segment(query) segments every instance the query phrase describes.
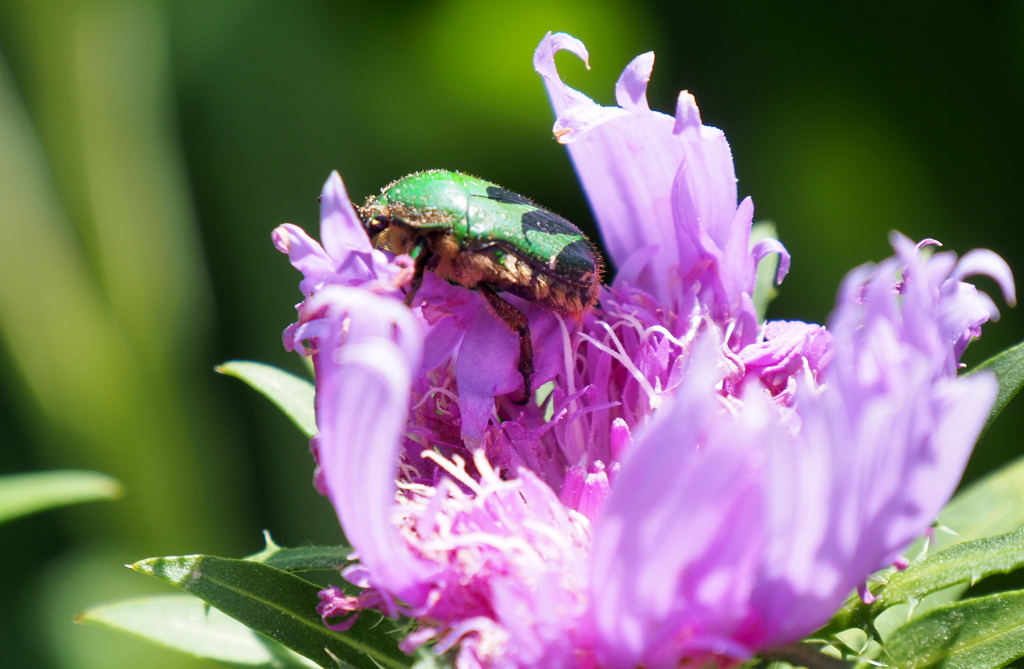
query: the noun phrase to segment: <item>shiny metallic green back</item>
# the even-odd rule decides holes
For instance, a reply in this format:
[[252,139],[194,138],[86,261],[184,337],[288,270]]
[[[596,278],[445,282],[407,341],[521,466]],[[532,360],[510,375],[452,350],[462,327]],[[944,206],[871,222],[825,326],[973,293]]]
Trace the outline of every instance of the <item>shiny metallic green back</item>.
[[565,219],[532,203],[528,199],[484,180],[457,172],[434,170],[408,175],[387,186],[380,195],[370,199],[360,212],[365,220],[381,215],[405,225],[426,230],[448,229],[462,251],[473,253],[498,248],[511,253],[557,280],[576,285],[590,285],[598,279],[598,263],[595,249],[579,229]]

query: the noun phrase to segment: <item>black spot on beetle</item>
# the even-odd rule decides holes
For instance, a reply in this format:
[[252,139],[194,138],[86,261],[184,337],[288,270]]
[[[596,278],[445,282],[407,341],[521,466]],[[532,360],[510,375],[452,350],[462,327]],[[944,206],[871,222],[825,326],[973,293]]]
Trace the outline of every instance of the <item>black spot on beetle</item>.
[[522,230],[524,235],[529,232],[539,232],[543,234],[570,234],[581,235],[580,231],[567,220],[551,212],[541,209],[536,209],[525,213],[521,217]]
[[575,240],[562,249],[555,261],[555,271],[557,275],[572,283],[588,283],[593,281],[596,272],[595,251],[589,241],[582,237]]
[[488,186],[486,190],[486,196],[490,199],[505,203],[535,206],[529,199],[516,193],[497,186]]

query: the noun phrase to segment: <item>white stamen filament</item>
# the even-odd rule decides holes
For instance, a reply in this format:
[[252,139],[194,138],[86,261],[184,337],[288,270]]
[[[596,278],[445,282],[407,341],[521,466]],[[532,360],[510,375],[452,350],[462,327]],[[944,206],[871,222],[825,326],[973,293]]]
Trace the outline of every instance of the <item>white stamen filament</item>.
[[[569,397],[575,394],[575,376],[570,361],[574,359],[573,351],[567,327],[561,315],[555,314],[558,321],[562,336],[563,354],[563,358],[565,361],[566,392]],[[570,407],[574,410],[574,406]]]
[[[563,357],[565,361],[566,392],[569,397],[574,397],[576,390],[574,369],[570,361],[575,361],[576,357],[568,331],[563,318],[556,314],[562,335],[563,351]],[[575,453],[567,454],[571,459],[585,452],[587,441],[582,425],[578,421],[574,421],[568,426],[571,435],[566,446],[573,445]],[[571,399],[567,408],[570,415],[576,415],[578,408],[576,399]]]
[[580,338],[588,341],[600,350],[608,354],[621,363],[640,385],[648,396],[650,405],[654,411],[662,405],[662,398],[657,393],[637,367],[633,364],[617,336],[609,325],[601,320],[597,323],[603,327],[618,350],[615,351],[586,334],[581,333]]
[[672,335],[668,329],[660,325],[655,325],[648,328],[642,333],[645,340],[655,333],[660,334],[671,343],[685,351],[689,342],[677,338]]
[[483,490],[479,484],[465,471],[465,461],[457,454],[453,455],[451,461],[432,450],[426,450],[420,453],[422,458],[431,460],[448,473],[456,480],[463,484],[477,495],[481,494]]
[[432,386],[424,395],[419,402],[414,405],[411,410],[415,411],[421,408],[430,398],[436,394],[442,395],[458,406],[459,399],[456,394],[444,387],[436,386]]

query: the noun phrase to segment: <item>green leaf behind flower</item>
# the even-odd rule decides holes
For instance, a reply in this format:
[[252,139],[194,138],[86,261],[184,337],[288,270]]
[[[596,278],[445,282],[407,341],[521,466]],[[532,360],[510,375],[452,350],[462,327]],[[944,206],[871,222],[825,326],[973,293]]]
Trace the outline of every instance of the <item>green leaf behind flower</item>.
[[111,477],[97,472],[65,470],[0,476],[0,523],[22,516],[56,507],[85,502],[117,499],[122,493],[121,485]]
[[252,629],[271,638],[322,667],[334,669],[340,663],[359,669],[400,669],[413,666],[413,659],[403,654],[397,647],[399,633],[391,621],[372,611],[362,612],[358,621],[348,632],[335,632],[326,627],[316,611],[320,587],[303,579],[265,564],[253,561],[196,555],[180,557],[152,558],[129,565],[134,570],[151,575],[195,595]]
[[892,664],[901,669],[925,669],[929,667],[941,667],[945,669],[973,669],[987,667],[1000,667],[1024,655],[1024,591],[1013,591],[952,603],[937,608],[897,629],[887,641],[885,649]]
[[[1009,572],[1024,566],[1024,528],[1003,535],[957,544],[950,548],[914,562],[905,570],[888,572],[884,583],[871,588],[875,600],[870,604],[865,604],[858,598],[853,599],[830,622],[826,633],[832,633],[853,627],[872,629],[877,618],[887,609],[900,604],[908,604],[912,611],[926,596],[960,584],[966,588],[991,575]],[[952,593],[952,599],[959,597],[963,590]]]
[[986,432],[996,418],[1024,385],[1024,341],[1001,352],[978,365],[968,374],[973,374],[983,370],[988,370],[994,373],[999,385],[996,399],[982,432]]
[[[764,258],[759,264],[757,270],[755,288],[752,298],[759,323],[764,322],[769,303],[776,297],[778,293],[775,280],[779,263],[779,256],[773,253]],[[777,238],[777,232],[775,224],[770,221],[761,221],[752,226],[750,238],[751,248],[759,241],[766,238]]]
[[[1011,566],[999,569],[1000,560],[1006,560],[1009,554],[1001,551],[1024,524],[1024,456],[970,484],[956,495],[939,517],[941,529],[936,531],[931,556],[919,558],[903,573],[890,569],[878,575],[884,582],[871,588],[873,594],[886,604],[865,605],[855,594],[820,633],[825,639],[831,634],[849,628],[870,629],[879,614],[900,600],[912,603],[916,600],[924,600],[915,610],[923,613],[933,605],[942,604],[959,598],[971,582],[992,574],[1013,569],[1014,557],[1008,557]],[[957,555],[970,555],[973,550],[982,553],[993,550],[988,567],[957,562]],[[946,549],[965,544],[964,553],[946,554]],[[908,588],[907,598],[900,598],[895,591],[896,586]],[[907,551],[909,556],[920,552],[920,544]],[[914,579],[898,585],[909,573]],[[977,573],[964,573],[963,569],[973,567]],[[894,587],[894,595],[884,594],[890,586]],[[946,574],[943,565],[951,569]],[[931,563],[942,555],[941,561]]]
[[283,548],[275,543],[268,532],[264,531],[266,548],[258,553],[248,556],[246,560],[259,562],[287,572],[318,571],[317,570],[339,571],[350,564],[348,556],[354,550],[349,546],[306,546],[295,548]]
[[960,583],[971,585],[991,575],[1009,572],[1024,566],[1024,527],[1013,532],[997,536],[959,544],[912,564],[904,572],[896,572],[877,593],[877,599],[871,606],[872,617],[893,605],[904,603],[915,604],[926,595]]
[[76,617],[76,622],[88,623],[107,627],[195,657],[216,661],[233,666],[272,669],[307,668],[317,666],[288,650],[193,596],[183,593],[125,600],[92,608]]
[[936,545],[940,550],[958,543],[1006,533],[1024,526],[1024,457],[1021,457],[973,482],[957,493],[940,515],[938,521],[940,526],[951,529],[954,533],[940,531],[936,533]]
[[311,437],[317,433],[314,406],[314,398],[315,390],[313,384],[302,378],[275,367],[261,363],[245,361],[230,361],[215,368],[217,372],[238,378],[268,398],[284,412],[307,437]]

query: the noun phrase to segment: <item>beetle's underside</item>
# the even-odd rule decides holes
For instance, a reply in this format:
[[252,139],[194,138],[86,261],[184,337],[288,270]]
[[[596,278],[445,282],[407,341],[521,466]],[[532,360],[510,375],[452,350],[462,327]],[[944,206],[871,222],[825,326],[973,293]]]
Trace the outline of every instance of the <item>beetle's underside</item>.
[[431,258],[427,268],[446,280],[468,288],[476,288],[483,285],[518,296],[565,315],[577,317],[597,301],[600,284],[596,280],[584,286],[562,280],[518,254],[515,250],[499,243],[482,244],[472,249],[461,248],[448,230],[427,230],[412,227],[392,219],[391,224],[375,241],[375,245],[399,253],[410,253],[422,239]]

